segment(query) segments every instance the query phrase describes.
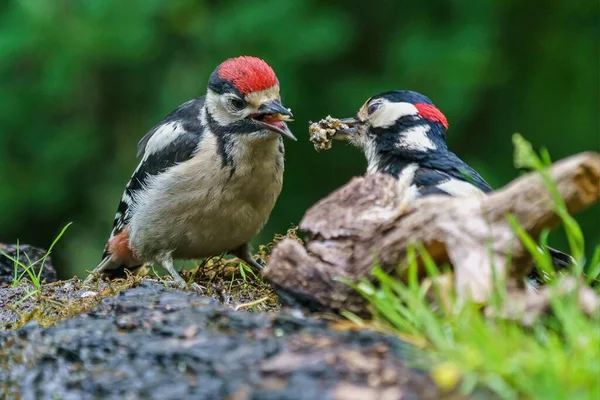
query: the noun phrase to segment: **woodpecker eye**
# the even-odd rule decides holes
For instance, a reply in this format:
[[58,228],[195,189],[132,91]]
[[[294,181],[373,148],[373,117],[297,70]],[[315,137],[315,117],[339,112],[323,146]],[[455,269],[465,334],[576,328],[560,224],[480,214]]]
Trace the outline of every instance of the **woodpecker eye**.
[[229,105],[235,110],[240,110],[244,108],[245,106],[245,102],[241,99],[236,97],[232,97],[234,98],[229,99]]
[[370,115],[371,115],[380,108],[381,104],[382,103],[374,103],[370,105],[367,110],[369,116]]

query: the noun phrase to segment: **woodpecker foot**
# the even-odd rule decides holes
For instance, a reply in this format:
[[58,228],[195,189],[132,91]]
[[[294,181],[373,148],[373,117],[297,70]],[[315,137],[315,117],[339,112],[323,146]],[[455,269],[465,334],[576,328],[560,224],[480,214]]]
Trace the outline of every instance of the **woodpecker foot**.
[[205,287],[202,286],[194,282],[193,281],[190,285],[190,289],[191,288],[196,291],[196,292],[200,294],[204,294]]
[[261,263],[257,260],[255,260],[252,256],[251,258],[247,260],[242,260],[246,263],[256,272],[260,272],[265,267],[263,259],[259,261],[263,261],[263,263]]
[[193,282],[188,285],[185,281],[181,282],[177,281],[172,281],[168,280],[170,281],[162,281],[162,282],[165,286],[165,287],[182,290],[186,290],[191,289],[196,292],[200,294],[204,294],[204,292],[205,288],[197,283]]
[[83,281],[83,285],[86,286],[87,286],[96,282],[97,281],[99,281],[100,277],[95,271],[92,271]]
[[[186,282],[179,274],[175,269],[173,264],[173,260],[171,257],[167,257],[161,261],[161,265],[171,276],[174,281],[168,281],[167,286],[175,287],[181,289],[187,289],[188,285]],[[199,285],[195,283],[191,283],[190,286],[191,288],[200,293],[203,293],[203,288]]]
[[107,256],[91,271],[84,281],[84,285],[88,285],[96,281],[100,280],[106,270],[112,267],[114,268],[115,263],[112,262],[110,257]]
[[232,254],[238,258],[243,261],[256,272],[260,272],[265,266],[258,262],[252,255],[250,251],[249,244],[245,244],[230,252]]
[[266,267],[266,265],[267,265],[265,260],[259,257],[258,256],[255,260],[257,264],[261,267],[261,269]]

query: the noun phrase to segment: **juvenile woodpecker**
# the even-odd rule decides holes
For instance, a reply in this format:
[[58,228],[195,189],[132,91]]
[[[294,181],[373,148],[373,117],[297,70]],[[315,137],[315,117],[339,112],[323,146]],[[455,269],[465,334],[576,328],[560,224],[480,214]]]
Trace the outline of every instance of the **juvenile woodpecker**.
[[149,131],[138,143],[138,156],[141,160],[126,186],[118,207],[110,237],[106,245],[101,261],[86,281],[98,276],[112,278],[124,275],[125,270],[135,271],[145,264],[159,264],[167,270],[178,285],[185,283],[173,266],[173,259],[198,259],[229,252],[257,270],[262,266],[251,256],[248,243],[264,226],[282,189],[284,165],[284,148],[282,136],[297,140],[285,124],[293,114],[281,104],[278,79],[270,66],[259,58],[243,56],[223,61],[210,76],[206,95],[184,103]]
[[[445,116],[428,97],[414,91],[399,90],[382,93],[368,99],[360,109],[355,117],[340,120],[349,127],[338,132],[334,138],[346,140],[363,150],[368,163],[368,172],[381,172],[399,178],[407,166],[415,170],[412,188],[415,197],[419,197],[434,194],[460,197],[478,195],[491,192],[492,188],[476,171],[448,149],[446,142],[446,133],[449,126]],[[563,268],[570,265],[575,261],[570,256],[557,250],[549,248],[555,268]]]

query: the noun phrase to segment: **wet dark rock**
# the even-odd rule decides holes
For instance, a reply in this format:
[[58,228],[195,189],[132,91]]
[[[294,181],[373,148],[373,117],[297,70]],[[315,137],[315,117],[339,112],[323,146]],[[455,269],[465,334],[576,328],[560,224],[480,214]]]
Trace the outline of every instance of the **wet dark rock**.
[[367,331],[335,331],[324,322],[281,314],[236,312],[202,296],[167,289],[158,284],[142,283],[139,287],[122,291],[117,296],[105,298],[89,312],[46,328],[31,322],[20,329],[0,333],[0,398],[47,399],[58,398],[63,400],[100,398],[107,399],[292,399],[436,399],[444,397],[425,373],[407,367],[407,360],[416,361],[415,351],[397,338]]
[[[29,245],[18,245],[18,260],[22,263],[27,266],[40,259],[46,254],[45,250]],[[4,284],[12,284],[14,277],[14,262],[0,253],[0,287]],[[52,265],[51,258],[47,257],[44,264],[41,279],[47,283],[54,282],[57,280],[56,271]],[[0,250],[12,257],[17,259],[17,245],[0,243]],[[37,275],[41,266],[41,262],[32,268]],[[18,272],[22,273],[23,269],[19,267]],[[28,279],[26,274],[26,279]]]

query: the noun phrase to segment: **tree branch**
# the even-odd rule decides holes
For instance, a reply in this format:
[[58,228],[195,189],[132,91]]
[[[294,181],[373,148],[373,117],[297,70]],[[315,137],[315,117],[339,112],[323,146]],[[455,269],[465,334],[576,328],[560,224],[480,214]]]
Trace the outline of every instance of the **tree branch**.
[[[299,303],[312,309],[343,310],[364,313],[364,300],[352,289],[335,278],[354,280],[369,276],[376,258],[386,273],[396,269],[401,276],[404,270],[396,268],[405,260],[408,247],[421,243],[439,266],[447,261],[453,265],[457,293],[471,296],[477,301],[485,301],[492,288],[493,266],[498,276],[523,277],[531,267],[531,259],[512,230],[506,219],[507,214],[512,214],[529,234],[537,237],[542,229],[555,227],[560,222],[553,210],[553,203],[538,173],[530,173],[515,180],[500,190],[487,196],[466,198],[432,196],[405,203],[407,187],[398,188],[398,181],[389,176],[377,174],[356,178],[309,209],[300,224],[300,229],[307,234],[306,247],[292,239],[283,240],[274,249],[264,274],[265,279],[271,282],[285,301]],[[570,213],[575,213],[596,202],[600,196],[600,155],[588,151],[553,164],[550,173]]]

